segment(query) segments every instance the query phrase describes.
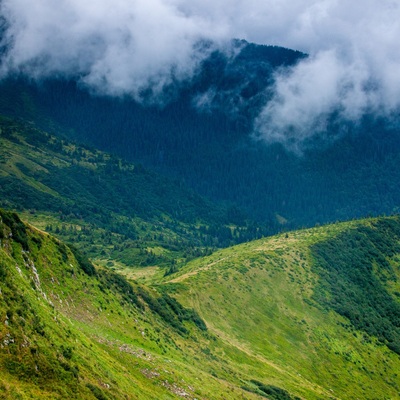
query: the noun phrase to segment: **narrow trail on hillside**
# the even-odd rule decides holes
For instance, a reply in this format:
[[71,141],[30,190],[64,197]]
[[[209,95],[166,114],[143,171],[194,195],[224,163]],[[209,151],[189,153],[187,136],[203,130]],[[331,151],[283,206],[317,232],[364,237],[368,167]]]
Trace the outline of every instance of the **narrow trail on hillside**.
[[193,271],[188,272],[169,281],[166,282],[168,283],[176,283],[181,282],[192,276],[194,276],[201,272],[210,270],[213,266],[229,258],[230,257],[225,257],[220,259],[219,259],[209,264],[202,268],[199,268]]

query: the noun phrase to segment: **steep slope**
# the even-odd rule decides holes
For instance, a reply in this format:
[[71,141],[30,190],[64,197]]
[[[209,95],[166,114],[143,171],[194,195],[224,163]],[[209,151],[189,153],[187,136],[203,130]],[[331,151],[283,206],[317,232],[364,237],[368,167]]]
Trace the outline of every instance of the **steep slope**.
[[35,223],[42,229],[53,233],[82,249],[93,257],[106,263],[116,262],[131,266],[156,265],[170,265],[173,260],[181,260],[205,254],[215,247],[222,247],[256,237],[262,233],[247,228],[241,214],[233,209],[212,204],[176,182],[172,182],[146,170],[140,165],[134,165],[96,150],[91,150],[53,136],[36,128],[31,124],[6,118],[0,118],[0,205],[25,211],[25,218]]
[[185,304],[196,309],[206,322],[210,332],[216,335],[224,342],[242,350],[252,361],[235,359],[250,376],[264,362],[263,379],[253,376],[253,380],[284,388],[305,398],[375,399],[400,398],[400,347],[400,217],[337,224],[324,227],[290,233],[245,244],[221,251],[203,259],[190,262],[186,267],[170,279],[167,288]]
[[207,60],[192,81],[178,86],[172,95],[161,100],[161,105],[138,103],[128,98],[118,99],[92,95],[73,81],[53,80],[32,84],[18,78],[2,83],[0,94],[0,109],[4,114],[23,116],[53,131],[117,154],[126,159],[144,164],[184,181],[198,192],[210,198],[232,202],[248,211],[257,220],[267,222],[275,232],[281,231],[283,223],[288,228],[311,226],[315,224],[392,213],[399,207],[400,189],[399,181],[400,139],[398,125],[369,116],[355,125],[332,119],[332,124],[325,137],[310,142],[308,151],[301,157],[292,154],[279,145],[266,145],[251,139],[255,117],[271,95],[275,72],[293,65],[305,55],[288,49],[237,42],[232,55],[216,52]]
[[[169,277],[167,282],[151,287],[130,283],[120,276],[101,268],[96,268],[83,257],[54,238],[22,223],[15,214],[1,211],[0,228],[0,392],[3,398],[152,399],[194,398],[291,399],[398,399],[400,386],[399,325],[400,306],[399,295],[400,268],[399,255],[400,221],[399,217],[338,224],[264,239],[223,250],[201,260],[192,261],[180,272]],[[371,255],[358,265],[359,250]],[[344,281],[347,288],[338,296],[338,289]],[[363,319],[357,318],[356,308],[364,312]]]
[[[0,210],[0,396],[4,399],[146,399],[203,398],[216,399],[222,396],[240,398],[244,392],[240,387],[240,377],[236,370],[231,377],[225,365],[209,359],[201,350],[217,340],[207,333],[204,323],[193,310],[184,308],[175,300],[167,295],[135,284],[131,285],[121,277],[101,269],[96,270],[90,263],[56,239],[33,228],[25,226],[15,214]],[[228,377],[224,381],[210,374]],[[245,398],[254,399],[258,396],[246,396]]]

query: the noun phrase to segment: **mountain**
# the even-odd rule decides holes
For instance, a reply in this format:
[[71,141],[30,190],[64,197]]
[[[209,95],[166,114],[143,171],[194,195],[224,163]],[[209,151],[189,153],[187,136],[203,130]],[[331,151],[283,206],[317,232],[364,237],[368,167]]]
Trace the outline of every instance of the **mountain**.
[[171,269],[188,259],[209,253],[215,248],[224,247],[260,236],[267,233],[266,229],[249,224],[236,208],[213,204],[178,182],[167,179],[149,171],[137,164],[132,164],[110,155],[51,135],[22,120],[0,117],[0,204],[5,207],[24,212],[24,218],[36,224],[42,229],[52,233],[75,245],[91,257],[106,265],[134,266],[159,265]]
[[399,164],[400,140],[398,126],[391,121],[369,115],[355,125],[341,120],[333,115],[326,137],[311,139],[302,156],[292,153],[280,144],[266,144],[252,138],[254,119],[271,97],[275,73],[291,67],[306,56],[300,52],[271,46],[261,46],[236,40],[232,53],[216,51],[203,64],[192,80],[178,84],[158,99],[139,103],[128,97],[114,98],[93,94],[73,80],[55,78],[35,83],[19,77],[2,82],[0,93],[0,110],[3,114],[22,117],[51,132],[101,149],[176,179],[210,199],[227,202],[245,210],[254,219],[268,225],[273,232],[340,220],[395,213],[399,208],[400,188]]
[[[294,391],[303,398],[363,398],[399,398],[400,378],[397,373],[400,353],[400,269],[399,258],[400,218],[394,217],[358,221],[329,225],[325,227],[293,232],[259,240],[221,251],[203,259],[192,261],[169,281],[168,288],[185,306],[192,306],[206,322],[209,329],[224,341],[243,351],[252,360],[238,358],[244,372],[254,371],[254,360],[265,365],[261,370],[275,385]],[[300,391],[299,387],[311,389],[309,393]]]
[[289,68],[306,55],[291,50],[236,41],[233,54],[214,52],[192,80],[170,87],[156,103],[150,94],[140,104],[129,98],[112,98],[91,93],[75,81],[57,77],[37,83],[20,76],[0,82],[0,206],[20,212],[0,211],[0,397],[7,399],[214,399],[227,398],[287,400],[310,399],[397,399],[400,389],[400,216],[363,219],[266,236],[290,228],[399,211],[399,142],[398,126],[368,115],[357,125],[332,118],[327,138],[314,138],[300,157],[280,145],[268,145],[252,140],[253,119],[270,98],[275,72]]
[[399,399],[400,341],[400,247],[400,217],[361,220],[287,233],[221,250],[201,259],[191,261],[180,271],[151,286],[131,282],[107,269],[95,267],[81,255],[53,237],[21,222],[16,214],[1,210],[0,293],[0,392],[3,398],[156,399],[160,398],[327,399]]

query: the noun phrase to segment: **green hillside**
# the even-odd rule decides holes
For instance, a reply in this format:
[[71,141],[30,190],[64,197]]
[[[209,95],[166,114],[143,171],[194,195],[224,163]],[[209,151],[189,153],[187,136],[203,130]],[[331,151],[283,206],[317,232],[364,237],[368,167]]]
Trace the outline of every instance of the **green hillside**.
[[[0,216],[1,249],[0,253],[0,398],[5,399],[131,399],[216,398],[233,396],[239,398],[242,392],[239,376],[232,376],[230,380],[222,380],[212,375],[228,376],[225,364],[216,362],[203,352],[215,338],[207,333],[207,328],[194,310],[185,308],[168,295],[134,284],[130,284],[119,276],[102,269],[96,269],[87,261],[56,239],[24,225],[15,214],[1,211]],[[245,396],[250,399],[257,396]]]
[[191,262],[170,280],[167,286],[185,305],[195,308],[206,322],[210,332],[216,335],[224,342],[242,350],[252,360],[236,359],[243,371],[250,375],[262,372],[256,380],[282,387],[304,398],[377,399],[400,399],[400,246],[400,217],[337,224],[319,228],[294,232],[245,244],[218,252],[209,257]]
[[143,266],[154,265],[171,268],[189,259],[210,253],[212,249],[227,246],[261,236],[260,228],[248,226],[240,212],[233,208],[216,205],[197,195],[179,183],[168,180],[146,170],[140,165],[133,165],[103,152],[86,148],[51,135],[36,128],[32,123],[0,117],[0,206],[24,212],[24,218],[39,227],[76,246],[106,266]]
[[167,276],[162,284],[142,285],[128,281],[106,269],[94,266],[78,253],[51,236],[23,224],[15,214],[2,211],[0,226],[0,397],[7,399],[66,399],[171,399],[175,398],[202,399],[398,399],[400,390],[399,322],[400,310],[400,217],[356,221],[289,233],[248,243],[218,251],[207,257],[191,261],[176,274]]

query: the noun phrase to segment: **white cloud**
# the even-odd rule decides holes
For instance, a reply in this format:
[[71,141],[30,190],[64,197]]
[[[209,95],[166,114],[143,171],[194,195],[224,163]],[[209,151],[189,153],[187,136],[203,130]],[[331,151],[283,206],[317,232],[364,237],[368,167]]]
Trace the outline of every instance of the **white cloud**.
[[188,18],[174,6],[163,0],[90,0],[83,1],[77,0],[3,0],[1,12],[10,23],[8,38],[12,42],[12,47],[3,63],[3,71],[21,71],[37,77],[43,77],[53,74],[82,76],[82,81],[97,89],[116,95],[128,93],[140,98],[140,91],[146,88],[150,82],[152,89],[158,92],[173,79],[184,79],[192,74],[203,54],[196,46],[201,39],[209,37],[216,40],[223,36],[223,27],[210,26],[207,20],[193,16]]
[[297,17],[297,23],[289,27],[284,42],[290,47],[297,47],[309,52],[310,57],[288,72],[277,73],[274,95],[271,101],[264,109],[255,124],[257,136],[268,141],[278,141],[298,149],[312,136],[325,133],[325,127],[333,110],[349,121],[356,122],[367,112],[388,116],[398,113],[400,105],[400,56],[398,39],[400,35],[400,4],[396,2],[369,0],[361,2],[351,2],[327,0],[320,2],[308,2],[309,6]]
[[156,95],[175,79],[183,80],[191,76],[206,53],[196,45],[204,38],[221,43],[232,38],[241,38],[259,43],[279,45],[307,52],[311,56],[291,70],[276,75],[275,95],[256,121],[258,136],[270,141],[290,141],[298,146],[317,132],[323,131],[327,116],[334,109],[350,120],[357,120],[367,109],[387,115],[398,111],[400,103],[400,2],[390,0],[366,0],[353,2],[341,0],[100,0],[0,0],[1,13],[10,23],[6,39],[13,44],[2,63],[2,71],[23,71],[38,78],[53,74],[80,76],[82,82],[97,90],[116,95],[128,94],[140,98],[143,89],[151,87]]

